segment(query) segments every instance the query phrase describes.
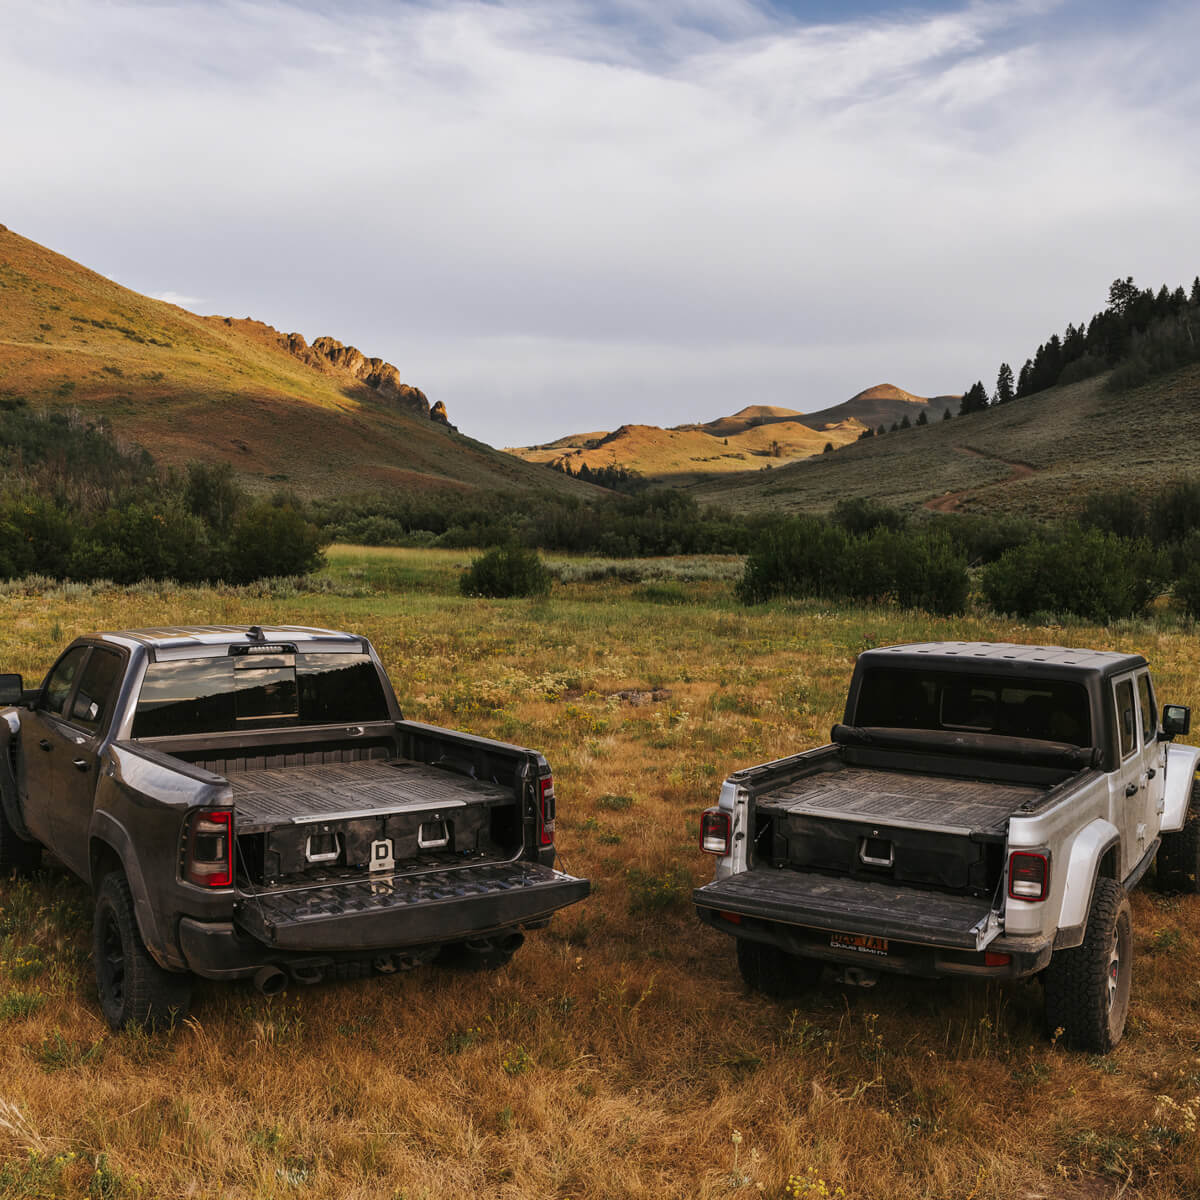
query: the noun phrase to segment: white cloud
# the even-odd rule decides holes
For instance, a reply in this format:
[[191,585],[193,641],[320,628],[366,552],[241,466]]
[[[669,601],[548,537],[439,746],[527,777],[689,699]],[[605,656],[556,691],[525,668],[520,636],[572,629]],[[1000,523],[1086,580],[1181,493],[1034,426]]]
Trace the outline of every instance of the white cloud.
[[1199,101],[1190,60],[1200,16],[1184,5],[1146,5],[1119,30],[1088,18],[1093,5],[978,0],[957,10],[806,27],[749,0],[319,5],[244,2],[17,2],[22,38],[0,45],[0,107],[24,116],[0,129],[4,162],[19,165],[0,216],[12,227],[82,261],[115,264],[123,282],[169,277],[216,309],[316,335],[328,333],[392,360],[466,431],[502,445],[635,419],[665,423],[716,415],[724,396],[815,410],[885,378],[913,391],[956,391],[1101,305],[1114,275],[1175,284],[1200,267],[1200,240],[1192,211],[1199,171],[1190,147]]
[[154,299],[158,300],[187,309],[192,309],[205,303],[202,298],[187,295],[168,290],[160,292],[146,292],[145,294]]

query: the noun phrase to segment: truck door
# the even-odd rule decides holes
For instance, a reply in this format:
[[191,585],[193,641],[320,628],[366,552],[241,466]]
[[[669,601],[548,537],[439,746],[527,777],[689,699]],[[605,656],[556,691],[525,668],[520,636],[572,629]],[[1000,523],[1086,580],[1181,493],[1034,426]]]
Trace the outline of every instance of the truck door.
[[[1147,761],[1147,751],[1153,754],[1155,747],[1143,742],[1134,672],[1114,677],[1111,682],[1119,764],[1110,777],[1114,822],[1122,836],[1122,877],[1126,877],[1143,857],[1153,836],[1147,811],[1150,804],[1148,771],[1154,764]],[[1156,782],[1161,772],[1156,770],[1154,778]]]
[[89,869],[89,836],[99,769],[98,748],[106,733],[115,705],[124,670],[123,656],[110,649],[94,646],[84,666],[64,716],[62,734],[70,747],[58,769],[52,826],[55,853],[82,877],[87,878]]
[[19,780],[24,818],[29,830],[44,844],[54,850],[53,812],[56,801],[56,781],[60,773],[61,761],[68,752],[61,722],[89,649],[86,645],[68,648],[51,670],[31,711],[22,714],[20,723],[21,775]]
[[1158,716],[1157,705],[1148,668],[1136,673],[1135,682],[1138,700],[1141,736],[1141,754],[1144,783],[1144,803],[1142,820],[1147,824],[1147,846],[1157,837],[1165,804],[1165,783],[1166,743],[1158,740]]

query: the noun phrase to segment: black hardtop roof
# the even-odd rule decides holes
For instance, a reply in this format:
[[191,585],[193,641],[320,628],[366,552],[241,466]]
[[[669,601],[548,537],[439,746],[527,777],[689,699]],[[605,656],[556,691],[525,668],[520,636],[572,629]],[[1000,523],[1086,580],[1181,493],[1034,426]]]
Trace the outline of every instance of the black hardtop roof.
[[860,653],[859,663],[864,666],[928,667],[934,665],[941,669],[1021,674],[1052,674],[1059,677],[1106,677],[1147,666],[1146,659],[1142,655],[1054,646],[1038,646],[1008,643],[966,642],[930,642],[876,648]]
[[[282,642],[293,643],[343,641],[347,643],[361,643],[362,637],[349,633],[312,627],[292,626],[175,626],[99,632],[87,635],[89,639],[125,644],[133,643],[154,650],[172,648],[215,646],[261,642],[271,643]],[[251,630],[257,631],[255,638],[251,637]]]

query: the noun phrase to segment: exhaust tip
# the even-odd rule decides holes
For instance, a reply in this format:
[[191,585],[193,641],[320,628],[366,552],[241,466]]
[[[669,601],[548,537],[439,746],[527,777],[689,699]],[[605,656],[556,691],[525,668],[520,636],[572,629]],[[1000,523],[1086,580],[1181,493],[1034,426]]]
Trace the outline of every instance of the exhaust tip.
[[287,982],[287,976],[282,970],[273,966],[262,966],[253,977],[253,983],[255,987],[261,994],[269,996],[277,995],[285,989]]

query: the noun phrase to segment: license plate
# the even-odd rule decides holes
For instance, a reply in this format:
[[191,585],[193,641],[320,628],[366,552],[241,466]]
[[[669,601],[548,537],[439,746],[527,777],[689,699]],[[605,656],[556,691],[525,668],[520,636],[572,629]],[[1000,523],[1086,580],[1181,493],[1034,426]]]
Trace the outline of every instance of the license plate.
[[853,951],[859,953],[882,957],[888,955],[889,951],[887,939],[874,936],[833,934],[830,940],[831,948]]

